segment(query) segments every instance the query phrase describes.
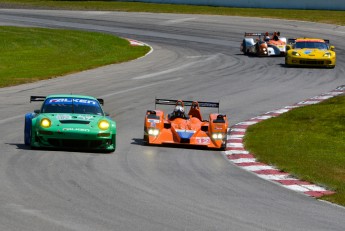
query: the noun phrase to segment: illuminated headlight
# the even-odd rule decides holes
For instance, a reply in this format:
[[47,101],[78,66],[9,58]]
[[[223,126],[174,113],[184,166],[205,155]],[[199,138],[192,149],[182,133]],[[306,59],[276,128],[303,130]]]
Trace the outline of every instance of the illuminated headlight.
[[294,51],[292,53],[293,56],[301,56],[298,52]]
[[223,134],[219,133],[214,133],[212,136],[213,139],[223,139]]
[[264,51],[266,51],[266,48],[263,48]]
[[330,53],[326,53],[322,56],[325,57],[330,57],[332,55]]
[[149,130],[148,128],[148,134],[153,136],[157,136],[159,134],[159,130],[158,129],[154,129],[150,128]]
[[104,120],[100,120],[102,121],[99,121],[98,126],[101,130],[107,130],[108,129],[110,125],[108,121]]
[[45,128],[49,128],[51,125],[51,121],[47,118],[43,118],[40,123],[41,127]]

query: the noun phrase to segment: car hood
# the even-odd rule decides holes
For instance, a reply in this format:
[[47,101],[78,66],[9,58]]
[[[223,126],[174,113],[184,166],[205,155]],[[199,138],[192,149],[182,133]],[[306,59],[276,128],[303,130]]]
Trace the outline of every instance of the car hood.
[[303,49],[295,49],[294,51],[298,52],[301,56],[311,57],[315,56],[317,57],[321,57],[326,53],[332,53],[328,50],[312,49],[305,48]]
[[54,124],[66,124],[95,125],[102,119],[110,120],[105,117],[105,116],[98,115],[84,114],[73,114],[53,113],[43,113],[45,114],[40,114],[39,118],[40,117],[42,118],[44,117],[49,118],[52,122]]
[[178,118],[171,122],[171,126],[175,131],[181,138],[191,138],[196,132],[200,130],[201,126],[200,122],[197,122],[193,120],[187,120]]

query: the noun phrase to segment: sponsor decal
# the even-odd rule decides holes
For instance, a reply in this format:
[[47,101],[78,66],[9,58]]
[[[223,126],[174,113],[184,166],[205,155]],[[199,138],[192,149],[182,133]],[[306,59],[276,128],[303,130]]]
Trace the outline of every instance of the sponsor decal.
[[68,120],[72,119],[72,116],[67,114],[58,114],[56,117],[57,120]]
[[160,123],[160,120],[150,119],[148,119],[148,122],[155,123]]
[[312,53],[312,50],[306,50],[304,53],[308,55]]
[[193,130],[186,130],[180,129],[176,129],[176,132],[180,132],[189,133],[193,133],[194,135],[195,131]]
[[285,45],[278,45],[278,49],[281,51],[285,51],[286,49]]
[[[56,119],[59,120],[72,120],[73,118],[71,115],[67,114],[60,114],[62,115],[58,114],[60,115],[56,115]],[[93,116],[91,115],[79,115],[76,117],[74,117],[77,120],[92,120],[93,118]]]
[[196,137],[196,140],[197,144],[209,144],[210,142],[210,138],[208,137]]
[[219,103],[205,102],[199,102],[199,106],[202,107],[209,107],[218,108],[219,107]]
[[97,105],[97,102],[94,100],[89,99],[75,98],[53,98],[48,100],[47,104],[73,104],[71,103],[76,104],[93,105]]
[[90,129],[78,128],[63,128],[63,131],[71,131],[86,132],[90,132]]
[[94,117],[91,115],[78,115],[77,118],[77,120],[90,120]]
[[152,127],[156,127],[156,124],[161,122],[159,121],[161,120],[149,119],[148,118],[148,122],[150,122],[150,126]]
[[183,138],[190,139],[193,135],[195,132],[194,130],[188,130],[176,129],[176,131],[181,138]]

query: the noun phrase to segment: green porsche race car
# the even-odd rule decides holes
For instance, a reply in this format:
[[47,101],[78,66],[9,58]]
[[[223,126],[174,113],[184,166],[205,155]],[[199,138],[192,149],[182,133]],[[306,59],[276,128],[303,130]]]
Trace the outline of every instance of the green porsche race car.
[[33,148],[48,148],[90,150],[106,152],[114,152],[116,147],[116,122],[111,119],[103,110],[101,105],[105,101],[90,96],[59,94],[61,95],[38,96],[31,96],[29,101],[44,101],[40,110],[36,110],[25,115],[24,140],[25,144]]

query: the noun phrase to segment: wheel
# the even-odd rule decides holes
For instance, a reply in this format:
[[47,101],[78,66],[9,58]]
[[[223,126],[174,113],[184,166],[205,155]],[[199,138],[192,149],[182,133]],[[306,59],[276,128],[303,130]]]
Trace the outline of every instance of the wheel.
[[246,44],[245,40],[243,40],[242,47],[242,52],[245,54],[243,55],[247,55],[247,51]]
[[31,125],[32,127],[31,122],[31,118],[28,116],[25,117],[24,134],[24,144],[28,146],[32,145],[31,144],[32,130]]
[[149,139],[148,135],[144,135],[143,138],[143,144],[145,145],[149,145]]

